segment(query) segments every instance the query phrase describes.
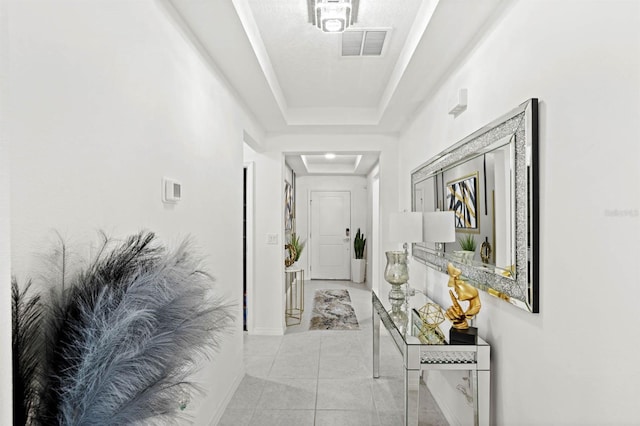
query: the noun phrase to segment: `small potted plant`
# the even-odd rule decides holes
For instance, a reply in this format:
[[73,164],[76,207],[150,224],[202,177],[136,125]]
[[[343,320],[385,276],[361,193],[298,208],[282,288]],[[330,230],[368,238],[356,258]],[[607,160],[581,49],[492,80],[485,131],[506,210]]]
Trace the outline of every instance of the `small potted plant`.
[[293,263],[287,268],[292,269],[298,269],[298,265],[297,263],[300,257],[306,243],[300,241],[300,237],[294,232],[292,232],[289,243],[294,250],[291,254],[295,255],[292,257]]
[[352,261],[351,269],[352,275],[352,281],[356,283],[362,283],[365,281],[366,261],[364,258],[364,254],[366,242],[366,237],[365,239],[359,228],[358,229],[354,241],[354,253],[355,257]]
[[472,235],[468,235],[458,239],[461,250],[457,251],[454,251],[454,253],[459,259],[463,263],[471,263],[475,255],[476,245],[475,237]]

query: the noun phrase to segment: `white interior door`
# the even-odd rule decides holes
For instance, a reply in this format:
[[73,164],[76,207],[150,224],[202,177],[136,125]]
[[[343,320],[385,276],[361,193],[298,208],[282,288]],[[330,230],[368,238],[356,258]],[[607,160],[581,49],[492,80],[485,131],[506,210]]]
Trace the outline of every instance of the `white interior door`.
[[327,279],[350,280],[350,251],[351,243],[350,206],[351,196],[350,192],[344,191],[334,192],[312,191],[310,195],[311,227],[310,239],[311,243],[311,279]]

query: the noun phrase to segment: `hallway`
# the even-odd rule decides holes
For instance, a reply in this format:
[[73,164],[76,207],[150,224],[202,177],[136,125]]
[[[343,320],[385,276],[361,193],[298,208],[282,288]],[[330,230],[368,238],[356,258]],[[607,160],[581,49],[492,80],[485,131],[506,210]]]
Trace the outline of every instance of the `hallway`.
[[[246,375],[229,404],[219,424],[227,426],[256,425],[264,426],[347,425],[369,425],[392,426],[401,424],[403,407],[402,394],[403,378],[402,359],[389,336],[382,330],[381,342],[380,379],[372,379],[372,360],[371,293],[364,285],[343,281],[327,281],[315,280],[305,282],[305,310],[301,324],[288,327],[285,336],[244,336],[244,358]],[[308,330],[312,311],[313,297],[317,289],[336,289],[347,288],[360,325],[360,330],[328,331]],[[429,400],[422,401],[421,418],[429,417],[429,425],[447,425],[437,405]]]

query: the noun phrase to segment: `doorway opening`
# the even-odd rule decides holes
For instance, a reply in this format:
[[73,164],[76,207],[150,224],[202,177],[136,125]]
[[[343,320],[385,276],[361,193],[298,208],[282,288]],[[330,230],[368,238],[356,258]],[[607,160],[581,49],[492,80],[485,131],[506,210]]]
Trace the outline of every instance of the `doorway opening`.
[[246,195],[247,187],[247,169],[248,168],[244,167],[243,172],[243,331],[247,331],[247,238],[246,234],[247,228],[247,193]]

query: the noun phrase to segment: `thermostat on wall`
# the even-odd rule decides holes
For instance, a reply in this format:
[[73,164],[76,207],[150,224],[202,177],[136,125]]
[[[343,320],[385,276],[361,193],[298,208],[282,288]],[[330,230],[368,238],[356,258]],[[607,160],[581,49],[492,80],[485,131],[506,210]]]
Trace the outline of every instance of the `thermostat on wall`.
[[166,203],[177,203],[181,198],[181,183],[175,180],[167,178],[163,178],[163,184],[162,201]]

